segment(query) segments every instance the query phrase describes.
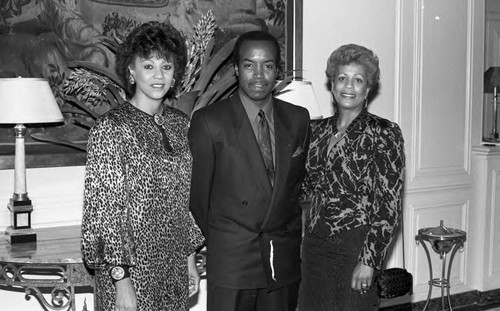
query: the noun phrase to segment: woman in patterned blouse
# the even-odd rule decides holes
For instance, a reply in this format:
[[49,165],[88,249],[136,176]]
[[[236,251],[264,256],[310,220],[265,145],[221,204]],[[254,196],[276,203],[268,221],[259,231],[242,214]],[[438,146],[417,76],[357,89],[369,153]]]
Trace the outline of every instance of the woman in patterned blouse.
[[118,50],[116,62],[116,71],[127,83],[127,91],[131,96],[128,101],[115,107],[97,120],[90,131],[87,152],[82,231],[82,253],[85,261],[95,272],[95,310],[130,311],[176,311],[189,309],[187,298],[198,290],[199,278],[193,253],[202,245],[204,239],[188,209],[192,158],[189,149],[187,137],[189,118],[178,110],[163,106],[163,100],[173,95],[180,84],[185,70],[187,54],[185,40],[179,32],[169,24],[157,22],[148,22],[132,30]]
[[326,73],[329,79],[336,112],[334,116],[320,121],[312,126],[311,141],[307,164],[307,176],[303,185],[305,197],[311,201],[311,207],[306,210],[304,239],[302,253],[303,272],[299,302],[301,311],[342,310],[378,310],[379,301],[373,281],[383,264],[400,220],[404,187],[404,142],[399,125],[367,112],[367,99],[378,83],[379,77],[378,59],[370,49],[353,44],[340,47],[332,53],[327,62]]

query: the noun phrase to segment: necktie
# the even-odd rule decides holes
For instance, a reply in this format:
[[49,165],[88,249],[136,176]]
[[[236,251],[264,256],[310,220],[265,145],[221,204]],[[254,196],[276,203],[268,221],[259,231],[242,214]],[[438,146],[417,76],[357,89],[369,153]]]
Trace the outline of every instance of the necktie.
[[258,114],[258,135],[257,139],[258,143],[265,165],[269,179],[272,185],[274,185],[274,178],[275,172],[274,168],[272,151],[271,140],[270,134],[269,125],[265,117],[265,114],[263,110],[260,110]]

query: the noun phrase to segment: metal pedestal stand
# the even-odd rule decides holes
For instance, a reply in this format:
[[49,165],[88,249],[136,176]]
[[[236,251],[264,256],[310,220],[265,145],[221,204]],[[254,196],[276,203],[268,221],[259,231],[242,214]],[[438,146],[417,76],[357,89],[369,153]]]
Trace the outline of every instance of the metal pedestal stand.
[[[466,240],[466,232],[457,229],[447,228],[443,225],[443,221],[441,219],[439,227],[431,228],[426,228],[420,229],[415,237],[417,245],[421,242],[426,254],[428,262],[430,279],[429,284],[429,289],[426,303],[423,310],[424,311],[426,310],[430,302],[433,286],[440,287],[441,289],[441,298],[442,310],[445,310],[445,287],[448,306],[448,310],[452,310],[450,295],[450,277],[453,258],[458,250],[463,250],[464,244]],[[433,250],[439,254],[442,261],[442,269],[441,278],[433,278],[432,264],[430,254],[425,242],[428,242],[431,246]],[[447,261],[446,259],[447,255],[451,250],[451,255],[449,259],[448,265],[446,268]]]

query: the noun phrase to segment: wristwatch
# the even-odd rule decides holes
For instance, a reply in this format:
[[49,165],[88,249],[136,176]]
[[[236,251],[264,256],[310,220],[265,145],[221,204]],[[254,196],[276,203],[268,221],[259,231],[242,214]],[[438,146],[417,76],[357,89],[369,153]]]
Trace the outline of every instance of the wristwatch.
[[113,266],[109,271],[111,277],[113,282],[114,283],[128,277],[130,277],[129,269],[128,266]]

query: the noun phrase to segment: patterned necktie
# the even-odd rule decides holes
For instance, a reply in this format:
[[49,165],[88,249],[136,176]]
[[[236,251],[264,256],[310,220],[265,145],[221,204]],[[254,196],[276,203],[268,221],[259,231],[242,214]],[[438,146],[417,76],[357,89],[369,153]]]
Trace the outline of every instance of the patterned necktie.
[[275,171],[274,168],[272,150],[270,132],[268,123],[265,117],[265,114],[263,110],[260,110],[258,114],[259,119],[258,126],[258,135],[257,139],[260,150],[266,167],[267,173],[272,186],[274,184]]

